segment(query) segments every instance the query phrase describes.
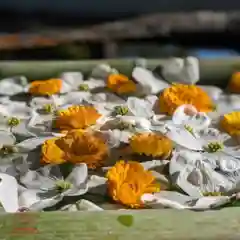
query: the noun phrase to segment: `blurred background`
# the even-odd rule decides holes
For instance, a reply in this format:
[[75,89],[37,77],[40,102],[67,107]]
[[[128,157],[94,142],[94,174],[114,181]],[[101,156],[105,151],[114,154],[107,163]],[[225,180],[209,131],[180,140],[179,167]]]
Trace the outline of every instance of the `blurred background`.
[[40,0],[10,0],[6,1],[0,0],[0,60],[8,60],[57,59],[85,59],[145,57],[154,58],[191,55],[209,58],[214,57],[220,57],[238,56],[240,51],[240,0],[221,1],[211,0],[192,1],[188,0],[150,0],[146,1],[128,0],[117,1],[101,0],[82,1],[78,0]]

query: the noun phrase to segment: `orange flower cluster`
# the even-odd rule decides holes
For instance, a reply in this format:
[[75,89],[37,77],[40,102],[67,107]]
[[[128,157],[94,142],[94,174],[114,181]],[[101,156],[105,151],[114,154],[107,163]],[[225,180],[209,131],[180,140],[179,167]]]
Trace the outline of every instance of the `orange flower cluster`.
[[107,80],[107,87],[112,91],[118,94],[125,94],[132,93],[136,92],[136,84],[126,76],[121,74],[110,74]]
[[220,123],[221,128],[230,135],[232,136],[236,135],[240,135],[240,112],[230,112],[232,113],[225,114],[221,120]]
[[167,159],[170,155],[173,149],[173,145],[171,140],[162,134],[146,133],[140,133],[142,134],[137,134],[135,135],[131,138],[129,143],[131,148],[134,153],[143,154],[147,156],[151,156],[160,158],[165,159]]
[[154,193],[160,191],[160,187],[159,184],[155,183],[155,178],[150,171],[146,171],[140,163],[132,161],[127,162],[123,161],[119,161],[108,171],[106,176],[108,180],[107,182],[108,186],[108,192],[113,200],[131,208],[141,208],[145,206],[141,200],[142,195],[148,193]]
[[235,72],[232,76],[228,84],[228,90],[233,93],[240,93],[240,72]]
[[59,138],[55,138],[48,140],[46,140],[42,146],[42,155],[41,162],[45,164],[60,164],[66,162],[70,162],[75,164],[80,163],[86,163],[90,169],[94,169],[103,165],[106,158],[108,154],[108,148],[104,141],[99,137],[98,137],[93,134],[79,130],[73,130],[68,132],[66,136]]
[[95,108],[91,106],[72,106],[68,108],[63,110],[58,111],[56,119],[54,123],[54,127],[61,130],[82,129],[84,129],[89,126],[95,124],[98,118],[101,117],[101,113],[100,115]]
[[57,94],[61,91],[62,85],[62,80],[60,79],[48,79],[50,80],[35,81],[31,82],[29,90],[29,93],[33,95],[46,95],[51,96],[49,95]]
[[211,99],[205,91],[199,87],[194,85],[176,84],[174,84],[170,87],[165,89],[159,98],[160,108],[161,111],[170,115],[172,115],[176,109],[180,106],[184,104],[188,104],[192,105],[200,112],[209,112],[214,110],[214,105]]

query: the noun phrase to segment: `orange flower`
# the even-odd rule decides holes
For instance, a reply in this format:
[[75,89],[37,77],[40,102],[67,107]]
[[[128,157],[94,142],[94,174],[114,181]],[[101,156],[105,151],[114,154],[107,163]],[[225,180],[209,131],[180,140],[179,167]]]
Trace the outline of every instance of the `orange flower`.
[[56,119],[54,123],[54,127],[61,130],[82,129],[84,129],[91,125],[95,124],[98,118],[101,116],[94,107],[90,106],[72,106],[68,108],[67,109],[58,111]]
[[111,197],[115,201],[132,208],[138,208],[145,207],[141,200],[142,195],[148,193],[152,193],[160,191],[159,185],[155,182],[155,178],[150,171],[146,171],[140,163],[132,161],[127,162],[119,161],[110,169],[108,171],[106,176],[108,180],[107,182],[108,186],[108,192]]
[[235,135],[240,135],[240,112],[230,112],[232,113],[225,114],[221,120],[220,123],[221,128],[230,135],[232,136]]
[[161,134],[147,133],[140,133],[142,134],[137,134],[135,135],[131,138],[129,143],[131,148],[134,153],[143,154],[147,156],[160,157],[158,158],[167,159],[170,155],[171,153],[173,148],[172,141],[168,138],[165,136]]
[[176,109],[180,106],[184,104],[189,104],[195,106],[196,109],[200,112],[206,112],[213,111],[214,109],[214,105],[211,99],[205,91],[199,87],[194,85],[177,84],[173,84],[171,87],[164,89],[163,93],[161,94],[159,98],[160,108],[161,111],[170,114],[168,115],[172,115]]
[[73,130],[68,132],[66,136],[60,138],[55,141],[56,146],[64,152],[64,160],[74,163],[86,163],[89,168],[93,169],[103,165],[106,158],[108,154],[108,148],[104,141],[100,138],[91,133],[80,130]]
[[232,76],[228,84],[228,90],[233,93],[240,93],[240,72],[235,72]]
[[121,94],[132,93],[136,92],[136,87],[135,83],[126,76],[121,74],[110,74],[107,81],[107,87],[114,92],[118,94]]
[[29,94],[30,93],[34,95],[51,95],[59,93],[62,87],[62,80],[60,79],[48,79],[50,80],[35,81],[31,82],[29,90]]
[[60,164],[65,162],[64,155],[64,151],[63,151],[56,145],[56,141],[60,138],[55,138],[47,140],[46,140],[42,146],[42,154],[41,163],[50,164]]

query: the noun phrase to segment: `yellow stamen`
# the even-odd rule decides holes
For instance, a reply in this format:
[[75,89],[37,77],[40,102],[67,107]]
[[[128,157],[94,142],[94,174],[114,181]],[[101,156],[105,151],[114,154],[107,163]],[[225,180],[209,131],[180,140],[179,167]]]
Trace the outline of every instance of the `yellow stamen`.
[[89,87],[88,84],[80,84],[79,86],[79,90],[82,91],[89,91]]
[[218,142],[212,142],[210,143],[205,147],[206,151],[211,152],[209,153],[214,153],[223,149],[223,147],[224,147],[222,143]]
[[117,115],[126,115],[128,112],[128,108],[123,106],[116,106],[114,109],[114,113]]
[[19,119],[15,117],[12,117],[8,119],[8,125],[12,127],[16,126],[20,124],[20,119]]
[[72,186],[72,184],[70,182],[62,180],[60,180],[55,183],[55,187],[58,192],[62,192],[67,190],[71,188]]

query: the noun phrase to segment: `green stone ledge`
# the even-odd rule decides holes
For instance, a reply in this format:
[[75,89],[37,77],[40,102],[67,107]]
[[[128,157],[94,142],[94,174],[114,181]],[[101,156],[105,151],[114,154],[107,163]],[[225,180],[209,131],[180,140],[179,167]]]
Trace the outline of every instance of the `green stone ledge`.
[[[121,72],[125,74],[130,75],[133,68],[136,60],[132,59],[111,59],[107,60],[94,60],[72,61],[0,61],[0,77],[2,78],[17,75],[23,75],[27,76],[30,80],[43,79],[58,76],[61,72],[66,71],[80,71],[87,75],[89,74],[93,67],[101,63],[109,63],[113,67],[117,68]],[[200,59],[200,75],[201,79],[200,84],[215,85],[223,87],[226,86],[227,81],[230,77],[233,71],[240,70],[240,58],[225,58],[221,59],[211,60]],[[157,66],[163,64],[167,59],[147,59],[147,67],[152,70]]]
[[148,210],[130,211],[126,210],[116,211],[88,212],[58,212],[36,213],[28,213],[0,215],[0,239],[5,240],[15,239],[54,240],[87,240],[91,239],[104,240],[131,240],[135,239],[152,240],[161,240],[174,239],[181,240],[206,239],[210,240],[229,239],[240,239],[240,234],[239,230],[240,222],[240,210],[237,208],[226,208],[222,210],[203,212],[194,212],[186,210]]

